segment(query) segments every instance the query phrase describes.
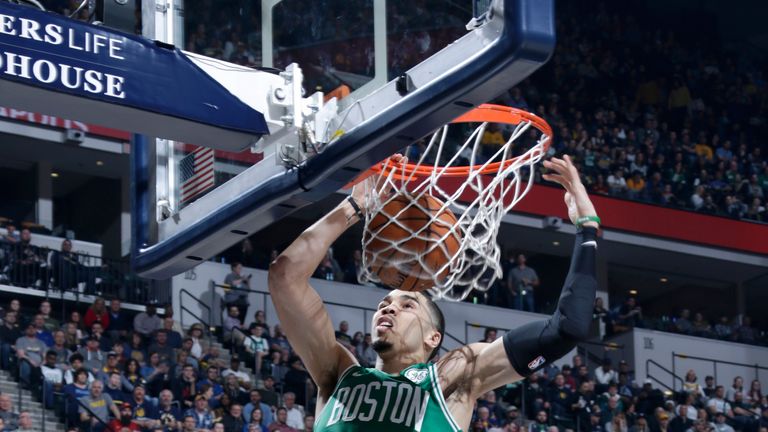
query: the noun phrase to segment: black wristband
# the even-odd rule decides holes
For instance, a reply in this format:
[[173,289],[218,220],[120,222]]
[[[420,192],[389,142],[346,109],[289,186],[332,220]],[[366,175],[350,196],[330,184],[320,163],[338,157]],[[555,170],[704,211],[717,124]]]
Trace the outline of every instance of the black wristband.
[[360,207],[353,197],[351,196],[352,195],[348,196],[346,200],[349,202],[353,209],[355,213],[358,217],[360,220],[364,220],[365,216]]

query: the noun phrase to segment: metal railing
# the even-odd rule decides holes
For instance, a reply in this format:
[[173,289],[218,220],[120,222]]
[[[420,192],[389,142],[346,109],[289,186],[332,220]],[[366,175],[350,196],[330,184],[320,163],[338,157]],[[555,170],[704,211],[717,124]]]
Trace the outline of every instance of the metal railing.
[[[676,375],[674,371],[667,368],[655,361],[651,359],[646,359],[646,377],[657,383],[667,389],[671,391],[675,391],[675,383],[679,381],[682,389],[684,383],[683,379],[677,375]],[[660,369],[664,372],[671,376],[673,384],[671,387],[655,376],[650,372],[650,367],[651,365],[655,366]]]
[[118,298],[127,303],[146,304],[152,301],[157,303],[168,304],[172,300],[170,287],[160,285],[150,280],[140,278],[131,270],[129,261],[108,259],[79,252],[64,252],[22,243],[12,245],[4,243],[0,257],[0,282],[26,288],[34,288],[46,291],[46,298],[59,293],[62,300],[64,293],[69,292],[75,295],[77,303],[82,295],[95,295]]
[[[333,302],[322,300],[325,305],[341,307],[361,311],[363,315],[364,331],[363,329],[364,334],[369,332],[369,314],[372,318],[372,314],[376,312],[376,309]],[[220,284],[212,283],[213,289],[219,288],[223,290],[231,290],[256,294],[261,296],[263,305],[267,305],[267,298],[272,296],[268,291],[231,287],[225,284]],[[264,307],[265,321],[268,321],[268,308]],[[222,311],[225,305],[222,300],[221,305]]]
[[[189,314],[195,319],[197,323],[203,324],[204,328],[204,336],[210,344],[213,332],[215,328],[212,323],[212,311],[211,306],[196,297],[191,293],[185,289],[181,289],[179,292],[179,304],[180,314],[179,321],[182,329],[186,328],[184,322],[184,318],[185,314]],[[184,305],[184,295],[188,296],[191,299],[198,305],[207,310],[209,319],[205,320]]]
[[717,366],[721,364],[742,367],[752,369],[754,369],[755,379],[759,379],[759,373],[761,370],[768,371],[768,367],[762,366],[758,364],[752,364],[742,363],[725,360],[721,360],[687,355],[685,354],[677,353],[673,351],[672,354],[672,372],[674,376],[676,372],[676,358],[710,362],[712,365],[714,382],[718,384]]

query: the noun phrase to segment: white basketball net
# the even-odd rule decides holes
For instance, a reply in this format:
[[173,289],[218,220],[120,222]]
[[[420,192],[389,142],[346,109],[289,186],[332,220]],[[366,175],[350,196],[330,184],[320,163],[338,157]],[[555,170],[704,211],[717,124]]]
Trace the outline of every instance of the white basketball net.
[[[528,120],[524,120],[515,126],[510,138],[486,161],[481,154],[481,141],[488,123],[482,123],[455,151],[447,146],[448,125],[435,132],[416,164],[417,168],[432,168],[431,164],[424,163],[427,156],[437,154],[436,160],[449,159],[423,178],[404,167],[385,170],[380,176],[369,178],[367,187],[374,189],[367,194],[366,205],[367,210],[362,245],[364,252],[374,238],[378,241],[386,241],[391,247],[363,254],[362,269],[359,276],[360,283],[382,283],[370,266],[373,262],[396,266],[418,261],[435,284],[430,292],[434,297],[457,301],[464,300],[473,290],[485,292],[502,276],[500,248],[496,240],[502,217],[522,199],[533,185],[534,167],[545,155],[545,143],[552,137],[542,134],[531,148],[517,158],[512,157],[512,144],[525,135],[532,126]],[[370,221],[401,193],[412,199],[410,206],[417,206],[427,215],[433,214],[432,222],[445,225],[437,216],[447,207],[457,216],[458,223],[438,241],[423,234],[424,230],[415,233],[397,220],[398,214],[386,214],[388,222],[372,231]],[[446,256],[452,256],[445,251],[443,243],[455,230],[461,235],[460,249],[443,267],[429,270],[422,257],[435,248],[442,248]],[[450,168],[469,165],[469,174],[460,179],[461,185],[453,192],[446,191],[441,183],[450,173]],[[397,241],[383,239],[377,235],[391,224],[395,224],[412,235]],[[419,205],[419,198],[427,194],[432,195],[444,203],[440,211],[432,213]],[[403,245],[415,238],[431,242],[427,251],[412,251]],[[493,162],[502,162],[492,174],[481,174]],[[398,252],[396,261],[391,259],[393,249]],[[520,174],[523,167],[528,167],[527,173]],[[447,269],[447,276],[440,278],[444,273]],[[420,278],[426,278],[423,272]]]

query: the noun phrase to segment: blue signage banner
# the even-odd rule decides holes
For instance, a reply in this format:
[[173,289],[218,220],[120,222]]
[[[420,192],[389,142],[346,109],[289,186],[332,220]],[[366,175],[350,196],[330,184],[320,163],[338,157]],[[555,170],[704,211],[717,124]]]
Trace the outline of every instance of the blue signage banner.
[[269,132],[263,114],[246,105],[194,64],[176,48],[158,46],[152,41],[106,28],[95,26],[29,7],[0,1],[0,80],[9,80],[43,89],[170,116],[203,124],[259,136]]

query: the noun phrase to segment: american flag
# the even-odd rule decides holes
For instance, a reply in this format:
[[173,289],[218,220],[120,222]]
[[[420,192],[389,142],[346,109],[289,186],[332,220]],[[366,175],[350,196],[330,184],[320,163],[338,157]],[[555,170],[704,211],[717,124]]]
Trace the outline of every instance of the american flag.
[[179,165],[181,189],[180,203],[188,202],[210,188],[214,186],[215,182],[214,169],[214,150],[209,148],[202,147],[198,147],[179,161]]

